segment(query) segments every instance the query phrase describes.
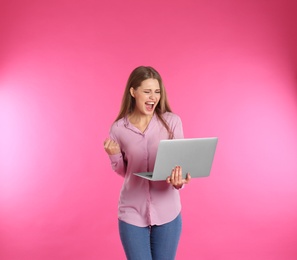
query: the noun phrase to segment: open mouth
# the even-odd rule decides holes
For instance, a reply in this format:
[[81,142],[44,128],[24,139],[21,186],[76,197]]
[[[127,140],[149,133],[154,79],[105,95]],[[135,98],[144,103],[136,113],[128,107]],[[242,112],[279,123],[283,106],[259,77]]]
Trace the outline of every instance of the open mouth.
[[149,101],[150,102],[145,102],[146,106],[146,107],[148,110],[152,110],[154,108],[155,102]]

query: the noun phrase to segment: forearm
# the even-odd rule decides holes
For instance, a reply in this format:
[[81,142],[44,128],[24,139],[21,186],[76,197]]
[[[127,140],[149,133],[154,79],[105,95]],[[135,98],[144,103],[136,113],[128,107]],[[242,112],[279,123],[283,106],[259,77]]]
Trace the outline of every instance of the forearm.
[[118,153],[120,154],[110,155],[109,156],[111,162],[111,166],[114,171],[118,174],[124,177],[126,172],[126,165],[123,159],[123,157],[122,153]]

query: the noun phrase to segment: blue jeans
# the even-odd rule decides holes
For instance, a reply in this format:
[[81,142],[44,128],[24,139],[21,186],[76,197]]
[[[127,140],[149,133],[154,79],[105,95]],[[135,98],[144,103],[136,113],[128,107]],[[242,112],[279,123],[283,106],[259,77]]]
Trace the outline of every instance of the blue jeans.
[[181,214],[179,214],[174,220],[168,223],[161,225],[157,226],[157,225],[145,227],[140,227],[129,224],[119,220],[119,230],[120,236],[125,253],[128,260],[174,260],[176,253],[181,232],[182,227],[182,223]]

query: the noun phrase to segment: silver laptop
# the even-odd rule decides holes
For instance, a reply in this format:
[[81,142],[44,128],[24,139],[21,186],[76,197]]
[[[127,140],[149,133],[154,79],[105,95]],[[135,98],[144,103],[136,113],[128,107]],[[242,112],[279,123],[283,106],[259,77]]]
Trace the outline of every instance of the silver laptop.
[[189,172],[192,178],[205,177],[210,175],[211,168],[213,161],[218,140],[218,137],[211,137],[209,138],[176,139],[165,140],[161,140],[159,144],[154,167],[154,172],[133,173],[138,176],[149,180],[154,181],[166,180],[167,177],[171,175],[171,172],[174,167],[178,165],[182,167],[183,177],[184,179]]

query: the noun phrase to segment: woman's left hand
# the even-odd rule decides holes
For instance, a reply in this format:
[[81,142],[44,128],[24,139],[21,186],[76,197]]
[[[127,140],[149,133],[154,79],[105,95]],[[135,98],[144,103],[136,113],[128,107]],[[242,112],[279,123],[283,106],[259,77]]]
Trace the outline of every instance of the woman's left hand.
[[173,185],[176,189],[180,189],[184,184],[188,184],[190,182],[191,178],[190,174],[188,172],[185,179],[182,178],[182,168],[181,166],[177,166],[173,168],[170,176],[166,178],[167,183]]

